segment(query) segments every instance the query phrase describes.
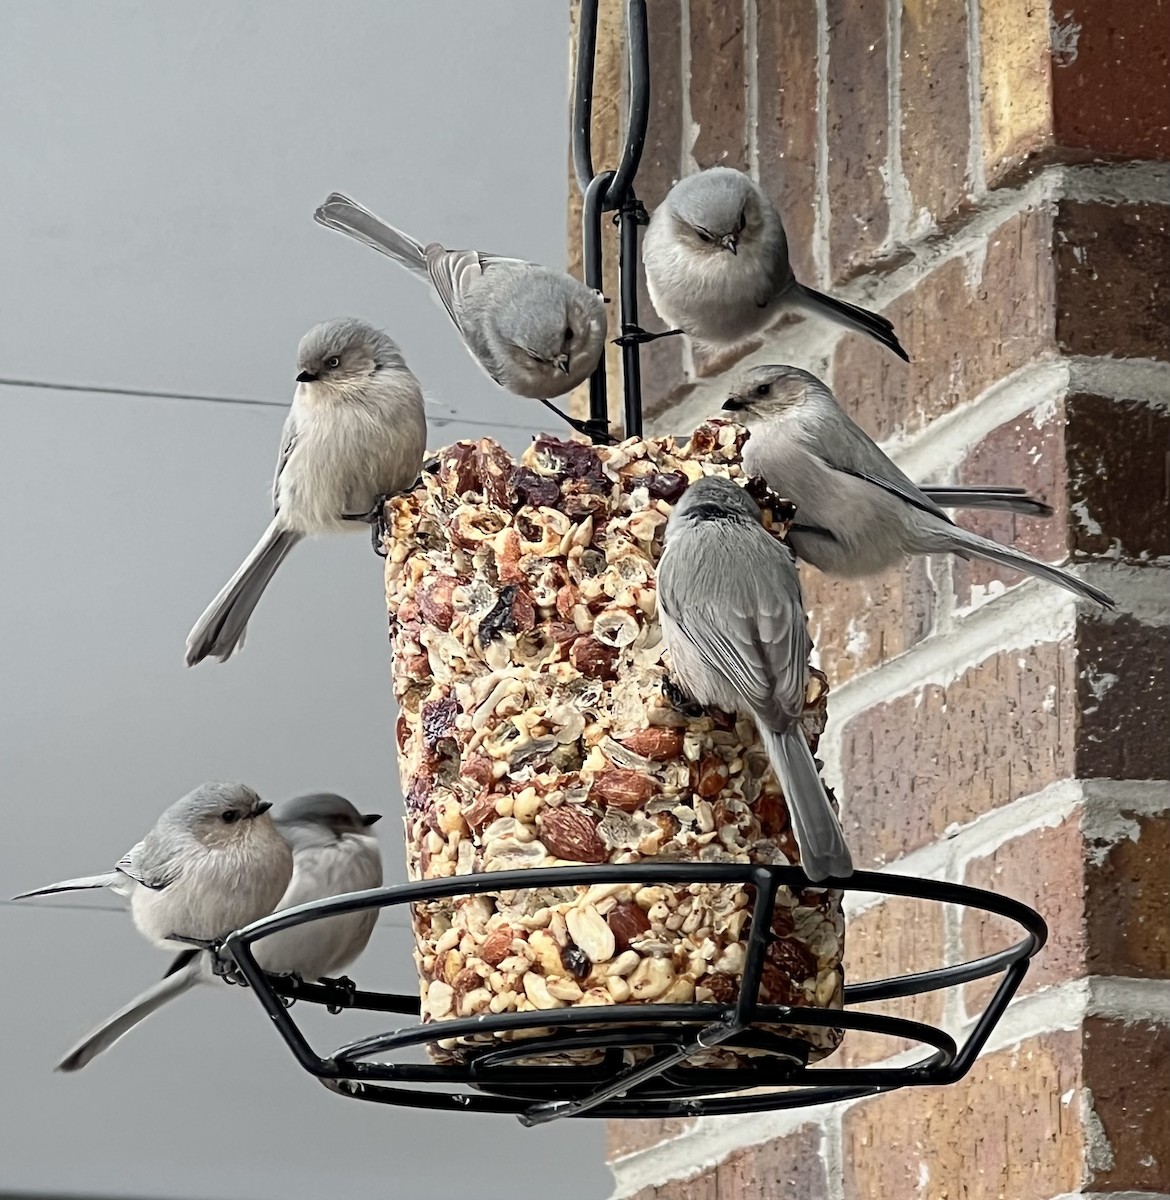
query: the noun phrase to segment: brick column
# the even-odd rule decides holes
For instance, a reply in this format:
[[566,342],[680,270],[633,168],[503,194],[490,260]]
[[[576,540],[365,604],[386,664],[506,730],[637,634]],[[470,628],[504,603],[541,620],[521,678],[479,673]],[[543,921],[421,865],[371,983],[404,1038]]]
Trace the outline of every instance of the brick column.
[[[922,560],[882,578],[844,583],[804,574],[812,630],[834,689],[822,747],[858,864],[988,887],[1032,904],[1048,919],[1053,936],[971,1075],[953,1088],[903,1092],[838,1106],[733,1119],[615,1123],[609,1133],[617,1196],[649,1200],[1029,1199],[1170,1191],[1170,311],[1170,4],[1074,0],[1054,6],[1020,0],[651,0],[654,116],[640,190],[653,205],[678,174],[722,162],[751,169],[782,207],[800,278],[889,314],[914,362],[908,367],[865,340],[814,322],[784,323],[722,362],[701,361],[678,339],[647,354],[647,396],[656,432],[683,432],[717,409],[736,362],[794,362],[828,378],[849,412],[919,480],[1020,484],[1043,495],[1057,510],[1050,522],[960,512],[962,523],[1054,562],[1074,561],[1120,602],[1115,616],[1076,605],[1068,594],[985,564]],[[1006,944],[1006,928],[936,907],[860,899],[849,927],[846,970],[853,981],[957,961]],[[963,1031],[988,994],[978,985],[886,1009]],[[843,1062],[877,1061],[899,1048],[853,1035],[840,1054]],[[608,38],[620,38],[620,2],[611,0]]]

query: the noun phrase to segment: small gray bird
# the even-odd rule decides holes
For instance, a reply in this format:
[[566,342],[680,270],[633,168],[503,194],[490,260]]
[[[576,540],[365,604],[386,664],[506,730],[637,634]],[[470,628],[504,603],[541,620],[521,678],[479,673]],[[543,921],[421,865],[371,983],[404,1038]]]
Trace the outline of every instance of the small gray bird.
[[[274,822],[293,850],[293,876],[275,911],[336,895],[380,887],[384,876],[378,840],[368,831],[381,814],[362,815],[348,800],[336,794],[320,793],[300,797],[285,804]],[[365,949],[381,909],[373,908],[311,921],[271,935],[252,944],[260,968],[272,974],[295,974],[310,982],[330,976],[350,965]]]
[[[890,321],[880,315],[823,294],[796,281],[789,260],[787,240],[780,215],[770,200],[748,175],[728,167],[714,167],[679,180],[654,212],[644,238],[642,255],[650,298],[658,314],[675,328],[669,333],[684,332],[704,344],[735,344],[772,324],[783,309],[802,309],[874,338],[908,362]],[[617,340],[645,342],[668,334],[649,334],[639,330]]]
[[211,942],[273,910],[292,876],[292,853],[267,814],[271,805],[243,784],[211,782],[201,785],[165,810],[151,831],[124,856],[112,870],[98,875],[70,879],[18,895],[15,900],[81,889],[106,888],[129,898],[133,923],[147,939],[160,946],[182,946],[189,942]]
[[797,572],[789,553],[763,526],[758,505],[741,487],[722,477],[703,477],[688,487],[670,515],[665,534],[665,548],[657,572],[657,594],[663,638],[671,658],[671,681],[700,704],[749,715],[755,720],[770,762],[783,791],[805,874],[814,882],[852,874],[850,853],[799,723],[805,702],[811,648]]
[[186,662],[190,667],[210,656],[222,662],[243,645],[247,623],[273,575],[293,547],[305,536],[353,530],[361,522],[376,522],[381,513],[380,499],[406,489],[417,479],[425,451],[426,425],[421,389],[395,342],[385,333],[354,318],[339,318],[316,326],[302,338],[298,351],[297,389],[283,431],[273,487],[274,518],[251,553],[197,621],[187,639]]
[[587,423],[569,418],[548,401],[579,386],[594,371],[602,357],[607,324],[603,297],[571,276],[520,260],[505,258],[472,250],[448,250],[438,243],[422,244],[388,224],[348,196],[334,192],[315,210],[315,220],[387,255],[417,275],[429,281],[475,360],[495,382],[516,395],[539,400],[579,431],[588,432]]
[[[377,814],[363,816],[343,797],[317,793],[288,802],[272,823],[292,852],[292,877],[275,907],[277,911],[314,900],[379,886],[383,880],[379,844],[365,830],[380,818]],[[310,982],[350,965],[365,948],[380,910],[371,909],[306,923],[253,944],[261,969],[276,974],[295,974]],[[164,978],[129,1002],[76,1044],[55,1068],[64,1072],[80,1070],[150,1015],[197,984],[215,982],[215,961],[208,950],[189,948],[181,952]],[[274,910],[269,906],[230,927],[235,929]]]
[[752,432],[743,453],[744,468],[797,505],[797,517],[788,537],[798,556],[827,574],[850,577],[868,575],[893,567],[910,555],[950,553],[962,558],[981,558],[1033,575],[1112,609],[1113,599],[1071,573],[958,527],[926,493],[912,482],[840,408],[829,388],[812,374],[789,365],[752,367],[741,376],[723,407]]

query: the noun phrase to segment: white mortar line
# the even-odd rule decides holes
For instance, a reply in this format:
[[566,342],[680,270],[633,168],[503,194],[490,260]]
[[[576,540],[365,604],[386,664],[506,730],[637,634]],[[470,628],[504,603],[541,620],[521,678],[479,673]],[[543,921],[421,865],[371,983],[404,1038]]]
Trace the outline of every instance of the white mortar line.
[[883,251],[888,254],[911,237],[913,233],[922,233],[934,224],[929,218],[922,229],[912,229],[912,203],[902,161],[901,44],[902,0],[889,0],[887,7],[887,106],[888,110],[886,163],[880,172],[885,183],[888,217],[887,235],[883,240]]
[[830,236],[831,214],[828,178],[828,105],[829,37],[827,0],[816,0],[815,7],[817,20],[816,55],[817,86],[814,221],[812,256],[819,287],[826,288],[830,277]]
[[[912,253],[911,260],[890,272],[864,274],[832,291],[846,301],[883,309],[947,260],[981,254],[990,236],[1007,221],[1027,211],[1048,206],[1065,197],[1100,203],[1153,203],[1165,206],[1170,187],[1170,166],[1162,164],[1129,164],[1115,167],[1050,166],[1017,188],[990,191],[969,221],[943,237],[922,237],[904,247]],[[736,370],[775,361],[804,366],[830,356],[843,331],[824,322],[813,321],[772,331],[761,348],[736,364]],[[687,431],[715,412],[725,397],[722,377],[697,381],[695,390],[654,424],[654,434]],[[822,36],[825,59],[818,81],[819,102],[818,111],[818,177],[827,178],[827,18],[824,0],[818,0],[818,68],[821,64]],[[826,188],[818,187],[818,250],[828,232]],[[826,286],[827,274],[822,270],[821,286]]]
[[844,1187],[844,1154],[842,1123],[841,1116],[843,1111],[839,1108],[828,1108],[821,1118],[822,1140],[820,1156],[825,1169],[827,1185],[826,1190],[828,1200],[845,1200]]
[[692,152],[699,133],[699,127],[694,123],[690,94],[692,66],[690,16],[689,0],[679,0],[680,52],[681,56],[680,73],[681,141],[677,175],[681,178],[698,169]]
[[1074,356],[1068,359],[1072,369],[1070,390],[1122,400],[1134,400],[1162,410],[1170,408],[1170,363],[1148,358],[1125,358]]
[[757,0],[744,0],[744,38],[746,131],[748,172],[754,180],[759,181],[759,146],[758,137],[759,115],[758,38],[758,21]]
[[1160,558],[1138,565],[1098,561],[1085,564],[1076,572],[1114,596],[1118,604],[1118,610],[1101,612],[1098,619],[1110,624],[1127,616],[1147,625],[1164,626],[1170,623],[1170,605],[1166,604],[1170,591],[1170,559]]
[[1050,1199],[1053,1200],[1170,1200],[1170,1193],[1137,1191],[1114,1191],[1104,1192],[1095,1190],[1091,1192],[1063,1193]]
[[[611,1200],[620,1200],[641,1190],[674,1180],[691,1178],[723,1161],[733,1153],[793,1133],[805,1125],[818,1124],[825,1128],[831,1116],[837,1122],[846,1109],[869,1098],[810,1108],[740,1115],[733,1118],[701,1117],[684,1135],[617,1159],[610,1165],[616,1181]],[[1010,1006],[987,1041],[981,1056],[1009,1049],[1048,1033],[1077,1030],[1089,1015],[1134,1022],[1170,1023],[1170,983],[1162,980],[1093,978],[1070,981],[1021,998]],[[921,1048],[900,1054],[873,1066],[899,1066],[923,1057]],[[960,1040],[967,1038],[973,1022],[961,1031]]]

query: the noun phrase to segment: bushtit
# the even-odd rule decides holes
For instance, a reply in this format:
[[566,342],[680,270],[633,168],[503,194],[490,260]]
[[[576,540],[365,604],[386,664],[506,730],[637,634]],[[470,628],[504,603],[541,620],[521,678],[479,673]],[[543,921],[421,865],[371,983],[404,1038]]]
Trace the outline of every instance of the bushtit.
[[152,830],[107,873],[67,880],[23,893],[17,899],[83,889],[106,888],[129,898],[132,918],[140,933],[158,946],[183,946],[188,943],[209,943],[273,910],[291,880],[293,864],[292,851],[267,814],[271,805],[249,788],[239,783],[204,783],[163,812]]
[[195,624],[187,639],[186,662],[189,667],[210,656],[223,661],[243,645],[247,622],[277,568],[297,542],[308,535],[353,530],[359,522],[373,522],[380,514],[379,499],[406,489],[417,479],[425,451],[426,427],[421,390],[395,342],[383,332],[350,317],[318,324],[302,338],[298,351],[297,388],[283,431],[273,487],[274,517],[254,549]]
[[[874,338],[908,362],[890,321],[880,315],[823,294],[796,281],[789,261],[787,240],[780,215],[766,195],[746,174],[728,167],[714,167],[680,179],[656,209],[645,234],[642,253],[648,290],[654,307],[664,320],[702,343],[735,344],[772,324],[783,309],[802,309]],[[644,342],[664,335],[636,331],[627,338]]]
[[332,193],[314,213],[316,221],[374,248],[430,282],[473,357],[496,383],[518,396],[538,399],[579,431],[589,432],[586,424],[567,417],[548,401],[577,387],[595,370],[602,356],[607,324],[603,296],[572,277],[531,263],[470,250],[449,250],[434,241],[424,246],[342,193]]
[[814,881],[851,875],[853,861],[799,723],[805,702],[811,640],[807,631],[798,576],[789,552],[763,527],[759,506],[741,487],[722,477],[703,477],[686,489],[670,516],[665,533],[665,549],[657,571],[657,593],[663,639],[671,657],[671,680],[698,703],[752,716],[771,764],[783,791],[805,874]]
[[[376,839],[365,832],[379,815],[362,816],[344,797],[312,794],[285,804],[273,823],[292,851],[292,874],[276,910],[339,894],[380,886],[382,879],[381,857]],[[310,982],[350,965],[365,948],[380,910],[372,909],[309,922],[254,943],[254,952],[261,968],[275,974],[296,974]],[[215,961],[209,950],[186,949],[178,956],[165,977],[117,1011],[83,1039],[57,1064],[58,1071],[80,1070],[156,1010],[199,983],[215,981]],[[239,923],[245,924],[271,910],[266,909]]]
[[[336,895],[380,887],[383,879],[382,861],[378,841],[368,830],[380,818],[379,814],[362,815],[349,801],[339,795],[325,793],[302,796],[283,806],[274,822],[293,850],[293,876],[276,911]],[[254,942],[253,951],[262,970],[274,974],[294,974],[309,982],[330,976],[351,964],[365,949],[381,909],[374,908],[309,921]]]
[[951,553],[963,558],[982,558],[1039,577],[1110,608],[1114,606],[1110,597],[1070,573],[958,527],[841,410],[829,388],[810,373],[790,366],[758,366],[743,373],[723,407],[752,432],[742,455],[745,469],[797,504],[797,516],[788,537],[798,556],[829,575],[864,576],[895,566],[908,555]]

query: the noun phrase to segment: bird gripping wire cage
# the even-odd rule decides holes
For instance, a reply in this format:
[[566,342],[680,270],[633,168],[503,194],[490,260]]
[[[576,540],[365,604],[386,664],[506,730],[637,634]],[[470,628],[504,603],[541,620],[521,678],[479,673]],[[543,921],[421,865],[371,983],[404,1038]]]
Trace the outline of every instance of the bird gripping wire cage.
[[[583,860],[577,865],[461,873],[319,901],[272,915],[230,936],[224,946],[302,1067],[336,1093],[375,1102],[451,1111],[513,1113],[529,1126],[564,1117],[662,1118],[782,1109],[859,1097],[903,1087],[953,1083],[969,1070],[1047,936],[1043,919],[1023,904],[967,886],[868,872],[814,886],[798,867],[759,863],[646,860],[623,863]],[[519,891],[573,892],[620,886],[633,890],[648,884],[686,889],[737,887],[751,897],[736,994],[676,1002],[649,1002],[492,1011],[428,1021],[417,996],[360,990],[347,981],[310,982],[264,975],[251,948],[262,937],[313,920],[369,908],[413,907]],[[908,975],[849,984],[832,1004],[778,1003],[761,994],[782,895],[803,896],[829,886],[839,896],[853,891],[960,906],[1011,921],[1022,930],[1018,941],[997,953]],[[619,227],[619,303],[622,334],[638,332],[637,293],[638,228],[647,219],[633,189],[649,115],[649,55],[646,0],[628,0],[626,42],[628,69],[627,123],[618,167],[594,173],[590,129],[599,0],[581,0],[573,124],[573,158],[582,195],[585,282],[602,290],[602,214],[612,212]],[[995,975],[1002,976],[985,1009],[969,1026],[960,1045],[950,1034],[929,1024],[864,1010],[866,1005],[952,988]],[[293,1002],[347,1011],[393,1013],[406,1019],[393,1030],[348,1042],[330,1053],[318,1054],[294,1017]],[[838,1036],[847,1029],[896,1040],[901,1056],[891,1064],[854,1066],[810,1065],[810,1029]],[[642,436],[639,348],[636,338],[621,344],[625,436]],[[589,431],[596,444],[609,441],[605,360],[590,379]],[[411,1061],[411,1051],[461,1042],[465,1053],[430,1063]],[[712,1051],[726,1050],[739,1065],[732,1069],[708,1065]],[[579,469],[592,469],[586,447],[578,446]],[[925,1053],[903,1052],[906,1041],[927,1048]]]

